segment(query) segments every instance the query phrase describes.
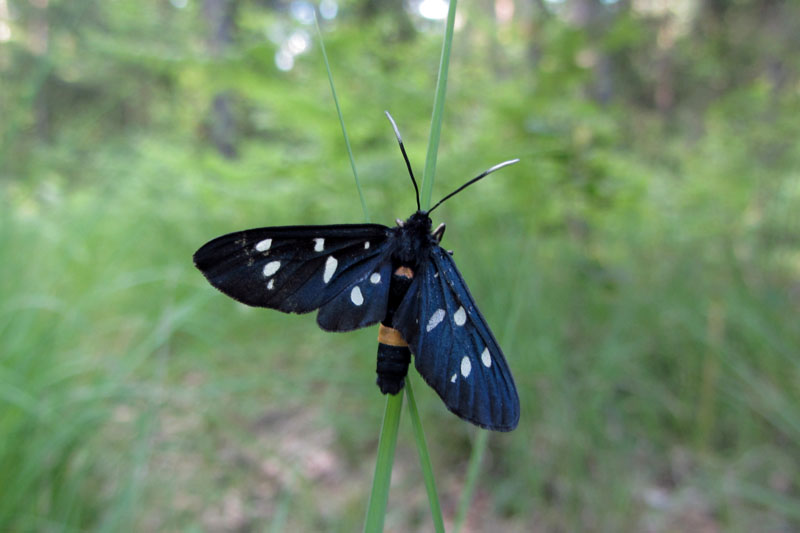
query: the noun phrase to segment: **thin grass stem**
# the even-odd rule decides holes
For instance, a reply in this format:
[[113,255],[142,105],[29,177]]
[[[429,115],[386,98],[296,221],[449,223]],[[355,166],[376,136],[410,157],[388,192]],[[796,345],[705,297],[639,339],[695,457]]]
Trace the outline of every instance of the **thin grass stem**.
[[[370,495],[364,527],[364,533],[382,533],[388,500],[392,469],[397,440],[400,417],[402,409],[402,394],[386,395],[385,411],[380,435],[372,488]],[[364,216],[366,222],[370,221],[367,205],[361,188],[350,144],[338,99],[318,20],[315,12],[315,24],[331,90],[349,157]]]
[[360,183],[349,138],[346,129],[333,78],[318,20],[315,11],[314,16],[315,25],[319,40],[321,50],[327,73],[332,95],[338,116],[349,158],[364,217],[365,222],[370,222],[370,217],[365,199]]
[[382,533],[388,498],[392,469],[402,405],[403,394],[397,394],[393,395],[389,394],[386,398],[386,406],[381,430],[373,481],[364,528],[364,533]]
[[[382,531],[385,517],[388,500],[392,468],[402,407],[402,395],[387,395],[384,417],[379,443],[372,489],[365,521],[364,531],[370,533]],[[423,196],[428,190],[422,205],[425,209],[430,205],[430,201],[443,115],[449,59],[453,36],[456,1],[451,0],[448,16],[437,84],[434,101],[434,106],[423,183]],[[415,437],[436,533],[444,533],[444,525],[433,472],[421,422],[410,382],[407,380],[406,389]],[[342,129],[365,218],[369,223],[369,216],[356,168],[334,84],[332,74],[318,22],[315,14],[315,23],[334,101]]]
[[434,103],[431,122],[431,127],[422,182],[421,208],[426,211],[430,206],[441,131],[445,100],[450,57],[452,45],[457,0],[450,0],[437,82],[434,99]]
[[[439,70],[435,92],[428,146],[422,184],[421,208],[426,211],[430,206],[439,143],[445,102],[450,55],[451,54],[457,0],[450,0]],[[406,390],[415,438],[435,529],[437,533],[445,531],[432,468],[421,422],[414,398],[411,380],[406,379]]]
[[487,447],[489,432],[484,430],[478,430],[471,452],[465,483],[460,499],[453,530],[456,533],[460,531],[466,519],[467,513],[473,498],[475,489],[480,472],[480,469]]
[[405,387],[409,414],[413,427],[420,463],[431,510],[435,531],[438,533],[444,533],[445,530],[432,467],[420,416],[415,400],[411,380],[407,377]]

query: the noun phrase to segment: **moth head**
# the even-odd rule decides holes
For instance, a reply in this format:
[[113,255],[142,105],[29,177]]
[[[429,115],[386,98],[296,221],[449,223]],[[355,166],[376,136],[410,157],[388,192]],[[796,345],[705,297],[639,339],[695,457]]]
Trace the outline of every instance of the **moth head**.
[[427,234],[431,233],[432,222],[427,212],[419,210],[413,214],[405,221],[398,220],[398,226],[405,229],[411,233]]

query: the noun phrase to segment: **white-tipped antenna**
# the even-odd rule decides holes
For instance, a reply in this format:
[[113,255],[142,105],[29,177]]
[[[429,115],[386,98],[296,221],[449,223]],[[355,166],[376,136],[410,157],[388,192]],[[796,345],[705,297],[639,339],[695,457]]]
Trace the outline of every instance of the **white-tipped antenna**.
[[489,174],[502,168],[516,163],[521,159],[517,158],[515,159],[506,161],[498,164],[492,167],[485,171],[484,175],[479,177],[483,177]]
[[519,162],[519,158],[506,161],[493,166],[444,197],[426,212],[430,213],[445,201],[459,192],[488,175],[502,168]]
[[417,183],[414,177],[413,173],[404,145],[400,132],[394,120],[388,111],[384,111],[393,128],[408,170],[410,176],[415,189],[417,208],[418,212],[420,210],[419,191]]

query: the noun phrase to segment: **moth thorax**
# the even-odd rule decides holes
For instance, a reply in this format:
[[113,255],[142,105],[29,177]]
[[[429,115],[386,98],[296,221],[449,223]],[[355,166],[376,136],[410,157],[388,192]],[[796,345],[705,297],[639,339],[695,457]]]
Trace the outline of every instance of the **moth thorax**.
[[431,234],[431,221],[425,212],[418,211],[409,217],[403,224],[394,229],[397,233],[397,245],[393,258],[400,264],[410,265],[415,268],[419,265],[420,261],[427,256],[428,250],[435,244],[433,236]]

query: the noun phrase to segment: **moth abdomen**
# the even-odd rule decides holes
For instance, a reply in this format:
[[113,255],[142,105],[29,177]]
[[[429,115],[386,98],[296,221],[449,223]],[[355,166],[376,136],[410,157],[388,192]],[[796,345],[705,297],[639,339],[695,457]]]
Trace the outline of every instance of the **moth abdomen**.
[[379,341],[377,353],[377,377],[376,382],[383,394],[397,394],[402,390],[405,384],[405,378],[407,374],[411,359],[411,353],[408,346],[399,346],[387,344]]

